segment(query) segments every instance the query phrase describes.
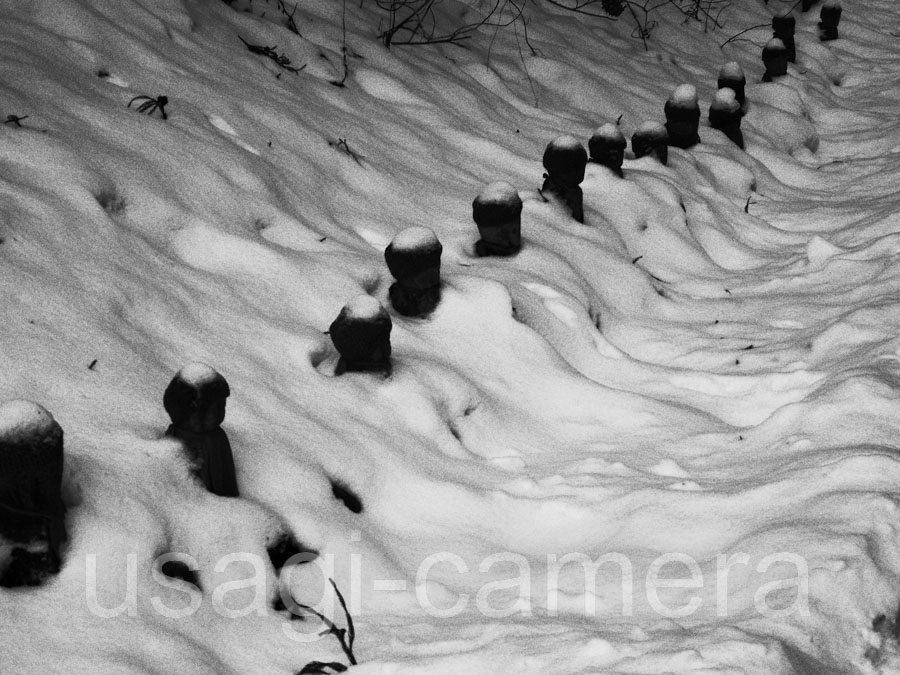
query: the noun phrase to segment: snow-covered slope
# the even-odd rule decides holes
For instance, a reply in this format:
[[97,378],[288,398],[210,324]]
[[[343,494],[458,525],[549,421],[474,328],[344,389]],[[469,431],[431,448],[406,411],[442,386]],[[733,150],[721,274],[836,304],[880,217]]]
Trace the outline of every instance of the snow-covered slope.
[[[900,49],[892,32],[900,17],[894,0],[846,1],[838,41],[817,41],[818,6],[797,18],[797,62],[779,82],[759,85],[764,27],[720,47],[731,34],[768,20],[789,3],[738,0],[722,14],[725,29],[706,32],[671,5],[657,11],[648,51],[632,36],[627,12],[617,23],[580,16],[541,1],[526,5],[528,44],[521,23],[481,31],[465,44],[384,48],[376,38],[383,15],[373,3],[300,0],[294,15],[301,36],[289,31],[276,1],[162,0],[1,0],[0,118],[28,116],[0,127],[0,398],[37,400],[65,429],[69,544],[62,572],[41,588],[0,590],[0,672],[7,673],[295,673],[310,661],[344,660],[337,642],[309,612],[302,621],[274,608],[280,590],[330,613],[336,606],[325,578],[334,578],[356,620],[358,673],[892,673],[900,668],[893,631],[900,598],[898,399],[900,395],[900,221],[898,217]],[[442,303],[428,320],[392,315],[393,373],[333,375],[338,356],[325,332],[346,302],[365,292],[389,307],[384,248],[397,233],[413,225],[433,229],[444,247]],[[586,141],[599,125],[619,119],[626,138],[645,121],[662,121],[665,100],[681,83],[696,86],[703,115],[700,146],[670,150],[668,167],[647,158],[625,160],[625,180],[591,164],[584,182],[585,225],[539,195],[545,143],[566,133]],[[213,365],[232,387],[226,423],[243,498],[215,498],[192,480],[177,443],[166,439],[162,393],[175,371],[193,360]],[[471,200],[499,179],[515,185],[523,201],[523,250],[513,258],[475,258]],[[719,68],[734,59],[748,75],[745,153],[705,123]],[[314,562],[284,568],[279,582],[265,549],[286,534],[320,555]],[[202,592],[161,575],[157,557],[179,553],[196,569]],[[168,97],[167,120],[126,107],[140,95]],[[248,50],[242,40],[283,53],[298,74]],[[333,495],[333,484],[358,495],[364,510],[355,514]]]

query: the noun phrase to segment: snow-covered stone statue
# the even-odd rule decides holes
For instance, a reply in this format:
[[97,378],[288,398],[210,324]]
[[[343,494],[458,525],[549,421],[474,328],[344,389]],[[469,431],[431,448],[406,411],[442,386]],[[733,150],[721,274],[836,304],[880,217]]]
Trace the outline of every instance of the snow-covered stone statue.
[[744,149],[743,135],[740,128],[742,117],[741,107],[736,99],[734,91],[729,88],[722,88],[717,92],[709,110],[709,119],[711,127],[722,132],[740,148]]
[[735,93],[735,97],[743,112],[745,109],[745,96],[746,78],[744,72],[739,63],[732,61],[723,65],[719,72],[717,83],[717,89],[729,88]]
[[337,376],[346,372],[382,372],[389,375],[391,368],[391,352],[390,335],[392,327],[390,316],[378,300],[371,296],[363,294],[356,297],[344,306],[337,317],[330,326],[329,332],[332,341],[340,356],[336,371]]
[[584,179],[588,155],[581,143],[571,135],[563,135],[555,139],[548,144],[543,155],[543,164],[547,172],[541,192],[549,191],[557,195],[564,200],[571,211],[573,218],[580,223],[584,223],[583,204],[583,195],[580,184]]
[[59,571],[62,561],[62,547],[67,539],[65,523],[65,508],[61,495],[64,456],[63,449],[63,431],[48,411],[38,404],[24,400],[16,400],[0,405],[0,585],[9,587],[39,584],[47,576]]
[[441,290],[440,269],[442,246],[432,230],[424,227],[413,227],[402,231],[393,239],[384,252],[385,260],[389,270],[396,280],[389,290],[391,304],[397,312],[405,316],[426,316],[434,310],[440,299]]
[[165,434],[180,440],[194,466],[194,472],[209,492],[224,497],[235,497],[239,496],[231,447],[227,436],[221,425],[225,418],[226,400],[230,394],[229,384],[218,372],[206,364],[195,362],[183,367],[170,382],[164,394],[163,405],[172,422]]
[[517,253],[521,248],[521,216],[523,205],[517,190],[510,183],[498,181],[490,184],[476,196],[473,202],[473,218],[478,228],[481,239],[475,244],[475,251],[478,256],[508,256]]
[[788,55],[787,50],[783,42],[777,38],[771,38],[762,50],[762,58],[765,68],[765,72],[762,79],[763,82],[771,82],[773,78],[783,76],[787,74],[788,60]]
[[820,41],[829,41],[838,39],[838,27],[842,12],[842,8],[840,0],[825,0],[820,12],[820,20],[818,26],[821,32],[820,37]]
[[606,123],[599,127],[593,134],[588,144],[591,160],[608,168],[620,177],[624,177],[622,168],[627,141],[617,125],[610,123]]
[[780,39],[786,47],[788,61],[792,63],[796,61],[795,33],[796,25],[796,19],[789,12],[785,12],[772,17],[772,21],[773,37]]
[[666,129],[662,124],[654,121],[649,121],[642,124],[634,133],[631,140],[632,150],[636,158],[647,156],[653,156],[663,165],[667,165],[669,139]]
[[699,127],[700,113],[697,92],[694,86],[687,84],[682,84],[675,89],[665,104],[666,128],[668,135],[668,145],[684,149],[688,149],[700,142],[698,131]]

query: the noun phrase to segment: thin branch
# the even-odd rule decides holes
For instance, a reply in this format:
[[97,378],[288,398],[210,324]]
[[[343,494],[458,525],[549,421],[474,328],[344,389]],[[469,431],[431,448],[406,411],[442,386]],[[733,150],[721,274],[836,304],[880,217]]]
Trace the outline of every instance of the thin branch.
[[597,18],[608,20],[615,20],[614,17],[604,14],[597,14],[580,9],[595,3],[591,0],[580,4],[576,2],[576,7],[570,7],[563,4],[557,0],[545,0],[550,3],[565,10]]
[[740,36],[750,31],[754,30],[758,28],[769,27],[771,24],[758,24],[742,31],[732,36],[720,45],[720,48],[722,48],[726,45]]
[[349,73],[347,49],[346,16],[346,0],[342,0],[342,16],[341,20],[342,32],[342,55],[343,77],[338,81],[332,82],[335,86],[344,87]]
[[252,53],[263,55],[272,60],[280,67],[286,70],[297,74],[305,68],[307,64],[305,64],[299,68],[291,66],[291,62],[289,58],[284,55],[276,52],[277,46],[271,47],[253,44],[246,42],[240,35],[239,38]]
[[279,9],[286,18],[287,22],[287,26],[289,30],[297,35],[302,37],[296,24],[293,17],[297,10],[298,6],[296,3],[292,12],[288,13],[285,5],[284,0],[277,0],[277,4]]
[[353,652],[353,647],[355,639],[355,629],[352,618],[348,609],[344,598],[333,579],[328,578],[338,598],[345,615],[347,625],[346,629],[338,628],[335,623],[322,613],[305,604],[297,603],[297,606],[309,611],[320,619],[328,629],[324,634],[334,634],[351,665],[357,665],[357,661]]

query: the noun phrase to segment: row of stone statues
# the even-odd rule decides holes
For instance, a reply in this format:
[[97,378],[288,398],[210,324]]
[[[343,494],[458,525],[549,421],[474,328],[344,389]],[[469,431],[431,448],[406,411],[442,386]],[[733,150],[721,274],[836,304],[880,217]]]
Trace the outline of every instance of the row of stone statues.
[[[0,559],[0,587],[35,586],[60,569],[63,545],[68,538],[65,522],[66,507],[62,497],[62,486],[64,459],[63,431],[50,412],[36,402],[15,399],[0,406],[0,543],[6,542],[9,554]],[[178,372],[165,390],[162,403],[172,422],[164,435],[180,440],[195,475],[211,493],[226,497],[239,496],[233,458],[228,438],[221,426],[225,417],[226,400],[230,393],[228,384],[218,372],[203,363],[190,363]]]
[[[0,405],[0,537],[12,543],[7,561],[0,560],[0,586],[34,585],[59,570],[67,537],[62,489],[63,463],[63,431],[48,411],[34,402],[19,400]],[[222,375],[206,364],[190,363],[175,375],[163,394],[163,405],[171,420],[165,435],[180,440],[197,479],[212,493],[225,497],[240,496],[230,443],[222,425],[230,389]],[[442,245],[430,229],[415,226],[399,233],[384,251],[385,262],[395,281],[389,288],[390,305],[402,316],[425,317],[435,310],[441,299],[440,269]],[[624,178],[623,163],[627,142],[618,126],[609,122],[596,129],[588,144],[589,154],[577,139],[565,134],[547,144],[543,157],[545,172],[541,193],[551,193],[564,201],[576,221],[584,222],[582,188],[588,159]],[[327,331],[339,355],[335,375],[351,372],[391,372],[391,319],[387,311],[374,296],[359,295],[344,306]],[[520,251],[522,201],[515,187],[502,181],[489,184],[473,201],[473,217],[481,237],[474,247],[478,256],[510,256]],[[676,88],[664,106],[665,125],[651,120],[638,127],[631,140],[634,157],[652,156],[666,165],[669,146],[687,149],[699,142],[700,111],[695,87],[685,84]],[[743,150],[740,122],[745,111],[745,77],[738,63],[723,65],[717,82],[718,90],[708,112],[710,126],[722,132]],[[787,63],[795,60],[794,18],[786,14],[773,17],[773,38],[763,50],[767,81],[786,73]],[[835,39],[841,12],[839,0],[826,0],[821,11],[822,40]]]
[[[796,19],[789,11],[773,16],[772,23],[773,36],[765,45],[762,52],[762,59],[765,69],[762,81],[771,82],[776,78],[787,74],[788,63],[796,63],[796,46],[795,39]],[[842,8],[840,0],[825,0],[820,11],[820,20],[818,24],[820,41],[831,41],[839,38],[838,27],[842,13]]]

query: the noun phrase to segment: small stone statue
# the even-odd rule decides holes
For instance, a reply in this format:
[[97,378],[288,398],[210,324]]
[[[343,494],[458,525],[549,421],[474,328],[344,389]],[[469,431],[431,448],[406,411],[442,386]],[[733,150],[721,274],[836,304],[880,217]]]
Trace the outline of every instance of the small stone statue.
[[591,160],[608,168],[620,178],[624,177],[622,168],[627,141],[618,126],[607,122],[596,130],[589,141],[589,150]]
[[709,114],[710,126],[722,132],[740,148],[744,149],[743,135],[740,128],[742,118],[741,109],[734,92],[729,88],[723,88],[718,91],[710,107]]
[[391,304],[397,312],[405,316],[426,316],[434,310],[440,300],[441,290],[440,269],[442,246],[432,230],[422,227],[412,227],[400,232],[387,247],[384,254],[388,269],[397,281],[389,289]]
[[805,12],[809,10],[818,0],[802,0],[802,12]]
[[829,41],[838,39],[838,27],[842,12],[842,8],[840,0],[825,0],[820,12],[820,22],[817,24],[821,32],[820,37],[820,41]]
[[796,28],[796,19],[789,12],[772,16],[773,37],[780,39],[783,43],[787,51],[787,56],[788,62],[794,63],[796,59],[795,32]]
[[729,88],[733,90],[737,101],[741,107],[742,113],[746,111],[745,91],[746,79],[744,72],[739,63],[733,61],[724,64],[720,70],[717,82],[717,89]]
[[48,575],[59,571],[62,561],[62,546],[68,538],[65,525],[65,507],[61,495],[64,456],[63,449],[63,431],[48,411],[38,404],[24,400],[16,400],[0,405],[0,543],[5,539],[12,544],[9,560],[0,559],[0,586],[10,587],[40,584]]
[[330,326],[329,332],[332,341],[340,355],[335,374],[340,375],[346,372],[381,372],[387,375],[391,373],[391,352],[390,335],[392,328],[392,322],[386,310],[374,297],[364,294],[356,297],[344,306],[337,317]]
[[762,79],[763,82],[771,82],[776,77],[787,75],[788,59],[788,54],[784,44],[779,38],[771,38],[762,50],[762,59],[766,70]]
[[682,84],[676,88],[665,104],[664,109],[666,120],[665,126],[669,138],[668,145],[683,149],[688,149],[700,142],[698,131],[699,127],[700,113],[697,92],[694,86],[687,84]]
[[208,365],[195,362],[184,366],[171,381],[164,394],[163,405],[172,422],[165,435],[181,440],[194,466],[194,473],[203,483],[209,492],[224,497],[239,497],[231,446],[227,436],[221,425],[225,418],[226,400],[230,393],[229,385],[221,375]]
[[588,155],[581,143],[571,135],[564,135],[555,139],[548,144],[543,155],[543,164],[547,172],[541,192],[549,191],[557,195],[564,200],[571,211],[573,218],[580,223],[584,223],[583,204],[583,195],[580,184],[584,179]]
[[507,182],[498,181],[487,186],[473,201],[473,218],[478,228],[481,239],[475,244],[475,251],[477,256],[508,256],[516,254],[521,248],[521,215],[524,206],[516,189]]
[[669,139],[666,129],[662,124],[654,121],[649,121],[642,124],[634,133],[631,140],[632,150],[636,158],[647,156],[653,156],[663,165],[667,165]]

